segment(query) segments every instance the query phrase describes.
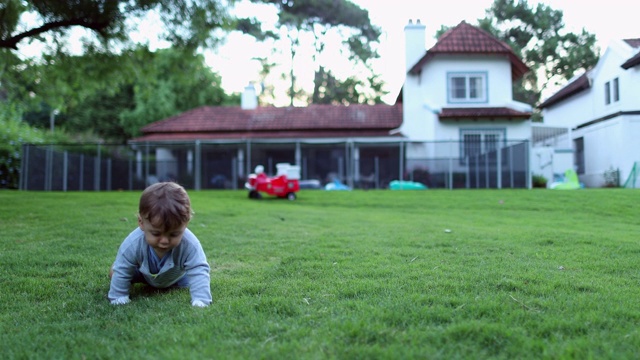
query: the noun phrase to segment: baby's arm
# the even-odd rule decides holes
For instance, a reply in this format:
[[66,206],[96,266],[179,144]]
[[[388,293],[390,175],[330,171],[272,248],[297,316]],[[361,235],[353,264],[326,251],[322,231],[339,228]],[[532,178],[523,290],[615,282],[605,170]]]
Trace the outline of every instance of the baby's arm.
[[212,299],[210,281],[210,268],[203,250],[200,244],[196,243],[197,244],[190,254],[189,258],[185,264],[189,283],[190,292],[192,300],[191,302],[192,306],[201,307],[205,307],[212,303]]
[[[190,292],[192,301],[192,306],[201,307],[205,307],[212,303],[212,299],[210,285],[209,267],[207,263],[207,266],[199,266],[188,271]],[[206,272],[206,275],[203,273]]]
[[113,265],[113,273],[111,277],[110,288],[108,295],[111,304],[116,305],[122,305],[130,302],[129,293],[131,281],[135,272],[136,266],[124,252],[119,251],[119,252]]

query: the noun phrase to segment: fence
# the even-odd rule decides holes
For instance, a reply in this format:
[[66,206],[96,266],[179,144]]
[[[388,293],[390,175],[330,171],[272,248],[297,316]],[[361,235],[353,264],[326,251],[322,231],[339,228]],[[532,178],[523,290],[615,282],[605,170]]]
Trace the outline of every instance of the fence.
[[274,174],[278,163],[300,164],[302,180],[315,180],[323,185],[337,180],[355,189],[387,189],[390,182],[397,179],[420,182],[431,188],[530,188],[529,157],[529,143],[525,141],[504,141],[500,147],[483,152],[469,152],[465,143],[449,141],[445,142],[371,141],[320,140],[298,141],[252,141],[171,143],[142,143],[126,145],[86,144],[24,145],[21,169],[20,190],[71,191],[139,190],[157,181],[170,180],[176,181],[189,189],[240,189],[256,165],[263,165],[267,174]]
[[640,162],[634,162],[633,166],[628,177],[625,181],[623,185],[624,188],[640,188]]

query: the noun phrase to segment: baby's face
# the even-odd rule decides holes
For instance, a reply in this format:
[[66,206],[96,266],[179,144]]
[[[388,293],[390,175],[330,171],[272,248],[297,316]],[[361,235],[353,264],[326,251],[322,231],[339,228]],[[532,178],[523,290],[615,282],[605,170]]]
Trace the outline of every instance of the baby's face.
[[155,250],[158,255],[163,255],[180,244],[184,232],[186,228],[186,224],[182,225],[177,228],[171,229],[166,229],[155,226],[147,219],[138,218],[140,228],[144,231],[146,242]]

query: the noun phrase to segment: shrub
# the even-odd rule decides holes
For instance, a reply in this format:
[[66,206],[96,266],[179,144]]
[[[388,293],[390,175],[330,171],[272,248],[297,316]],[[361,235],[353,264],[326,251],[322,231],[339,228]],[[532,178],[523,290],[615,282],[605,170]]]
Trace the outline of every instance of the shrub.
[[534,174],[533,176],[532,174],[532,186],[535,188],[546,188],[548,180],[543,176]]
[[17,188],[19,180],[21,163],[22,145],[26,143],[42,143],[45,139],[45,135],[43,131],[31,127],[20,120],[21,113],[15,108],[7,104],[0,104],[0,188]]
[[610,167],[609,170],[605,171],[603,175],[604,177],[604,187],[619,187],[620,183],[619,178],[619,170],[612,167]]

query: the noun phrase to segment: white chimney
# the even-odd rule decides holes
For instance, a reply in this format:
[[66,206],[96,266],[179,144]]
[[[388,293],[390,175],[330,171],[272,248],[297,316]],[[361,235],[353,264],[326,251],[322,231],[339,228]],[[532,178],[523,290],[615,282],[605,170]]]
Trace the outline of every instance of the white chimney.
[[405,52],[406,70],[407,72],[426,54],[426,38],[425,25],[421,24],[419,18],[415,23],[410,19],[408,24],[404,27],[405,35]]
[[241,95],[241,109],[246,110],[251,110],[256,109],[258,105],[258,101],[255,87],[254,87],[253,83],[249,83],[244,89],[243,93]]

